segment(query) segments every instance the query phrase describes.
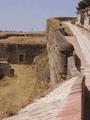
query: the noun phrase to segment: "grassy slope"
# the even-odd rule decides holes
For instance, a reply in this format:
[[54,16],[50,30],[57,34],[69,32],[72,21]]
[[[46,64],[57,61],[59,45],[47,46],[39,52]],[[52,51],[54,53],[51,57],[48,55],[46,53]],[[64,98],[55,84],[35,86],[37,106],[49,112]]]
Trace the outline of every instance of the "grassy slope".
[[41,55],[36,57],[34,63],[37,75],[37,78],[44,81],[44,82],[47,86],[48,87],[50,80],[50,74],[48,62],[48,54],[46,50],[45,52],[41,54]]
[[[35,68],[37,67],[37,64],[40,64],[40,60],[39,63],[35,63],[34,65],[13,65],[13,67],[15,70],[15,77],[13,78],[9,78],[7,77],[0,81],[0,117],[2,117],[6,115],[6,116],[10,116],[14,114],[23,107],[27,105],[28,103],[32,102],[32,100],[38,96],[42,96],[44,91],[46,90],[46,87],[44,82],[38,79]],[[39,59],[43,58],[44,56],[41,55]]]

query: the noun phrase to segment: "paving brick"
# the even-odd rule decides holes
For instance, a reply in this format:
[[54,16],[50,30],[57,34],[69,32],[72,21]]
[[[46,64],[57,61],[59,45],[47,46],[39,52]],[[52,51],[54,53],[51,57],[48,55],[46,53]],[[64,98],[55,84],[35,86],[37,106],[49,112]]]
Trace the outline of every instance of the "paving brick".
[[77,93],[70,94],[68,100],[67,104],[66,105],[61,113],[59,113],[59,116],[60,120],[81,120],[81,92],[75,92]]

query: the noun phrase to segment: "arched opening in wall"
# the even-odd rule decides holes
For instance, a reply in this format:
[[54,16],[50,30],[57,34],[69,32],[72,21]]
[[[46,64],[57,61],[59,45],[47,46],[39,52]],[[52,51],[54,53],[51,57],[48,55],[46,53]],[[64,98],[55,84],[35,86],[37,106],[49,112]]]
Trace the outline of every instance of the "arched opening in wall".
[[20,54],[19,57],[19,63],[23,63],[24,62],[24,58],[25,58],[23,54]]
[[90,17],[89,19],[89,26],[90,24]]
[[63,51],[59,54],[61,54],[61,69],[60,67],[61,71],[61,74],[60,72],[61,78],[61,79],[66,80],[67,74],[67,70],[68,58],[68,52],[67,51]]
[[66,76],[67,74],[67,65],[68,63],[67,54],[68,53],[64,54],[64,69]]
[[80,72],[81,70],[81,61],[79,57],[78,57],[76,53],[74,53],[74,59],[75,65],[78,71]]

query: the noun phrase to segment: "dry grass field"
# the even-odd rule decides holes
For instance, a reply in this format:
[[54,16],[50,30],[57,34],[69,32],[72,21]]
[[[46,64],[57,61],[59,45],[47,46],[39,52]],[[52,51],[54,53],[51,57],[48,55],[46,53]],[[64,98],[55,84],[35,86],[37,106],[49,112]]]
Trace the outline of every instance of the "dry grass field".
[[4,79],[0,81],[0,118],[7,116],[10,116],[14,114],[19,110],[28,104],[33,101],[33,99],[39,96],[43,96],[42,95],[46,88],[45,89],[45,84],[37,78],[36,73],[34,66],[35,65],[12,65],[13,69],[14,67],[15,72],[15,76],[12,78],[7,78],[9,77],[2,78]]
[[44,45],[42,44],[47,44],[47,42],[46,37],[41,38],[43,37],[38,37],[32,36],[34,37],[30,36],[32,37],[25,37],[27,36],[23,37],[19,36],[21,37],[10,37],[6,39],[0,39],[0,45],[1,43],[8,44],[6,43],[11,44],[29,44],[34,45],[39,44]]
[[39,32],[25,33],[21,32],[23,33],[17,32],[0,32],[0,45],[1,43],[6,44],[32,44],[30,45],[34,44],[33,45],[39,44],[44,45],[42,44],[46,45],[47,43],[46,33],[44,32]]

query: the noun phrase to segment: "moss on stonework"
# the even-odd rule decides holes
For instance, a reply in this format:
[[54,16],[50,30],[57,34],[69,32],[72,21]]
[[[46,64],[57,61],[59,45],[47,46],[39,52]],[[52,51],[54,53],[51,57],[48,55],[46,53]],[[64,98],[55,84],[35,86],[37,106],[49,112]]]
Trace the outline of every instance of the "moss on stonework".
[[66,80],[67,77],[65,73],[60,73],[60,80]]

